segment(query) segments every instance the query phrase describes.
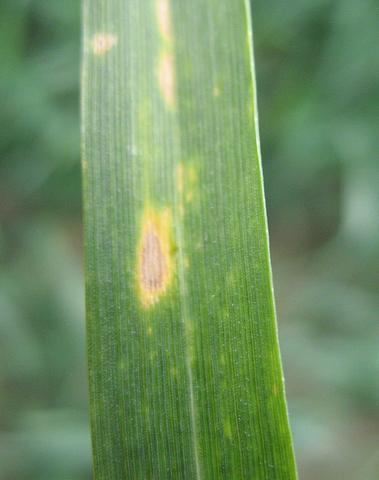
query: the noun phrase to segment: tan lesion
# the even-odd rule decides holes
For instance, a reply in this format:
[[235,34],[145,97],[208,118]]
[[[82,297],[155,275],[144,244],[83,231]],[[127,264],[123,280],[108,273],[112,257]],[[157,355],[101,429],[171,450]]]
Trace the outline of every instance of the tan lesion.
[[161,297],[166,291],[171,281],[173,272],[172,243],[171,233],[172,229],[171,209],[165,209],[159,212],[151,208],[145,210],[142,221],[142,228],[141,235],[138,247],[137,280],[141,303],[144,308],[150,308],[159,301]]
[[92,36],[91,43],[91,47],[94,54],[98,56],[101,56],[105,54],[115,46],[118,42],[117,36],[113,34],[104,32],[100,32]]
[[171,11],[170,4],[169,0],[156,0],[155,4],[156,10],[156,15],[159,31],[162,37],[166,42],[170,42],[172,39],[171,16]]
[[172,37],[171,14],[171,6],[169,0],[155,0],[155,10],[157,23],[161,41],[160,44],[161,46],[157,64],[157,79],[161,96],[166,106],[166,108],[171,109],[175,107],[176,101],[175,69],[173,52],[172,51]]

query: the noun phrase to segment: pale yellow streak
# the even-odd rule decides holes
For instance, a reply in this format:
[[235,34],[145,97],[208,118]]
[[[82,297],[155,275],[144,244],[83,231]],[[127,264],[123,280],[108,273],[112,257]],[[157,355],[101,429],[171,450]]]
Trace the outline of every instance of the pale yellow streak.
[[175,104],[175,75],[173,57],[169,52],[163,52],[160,58],[158,68],[158,80],[161,94],[165,102],[168,107],[173,107]]

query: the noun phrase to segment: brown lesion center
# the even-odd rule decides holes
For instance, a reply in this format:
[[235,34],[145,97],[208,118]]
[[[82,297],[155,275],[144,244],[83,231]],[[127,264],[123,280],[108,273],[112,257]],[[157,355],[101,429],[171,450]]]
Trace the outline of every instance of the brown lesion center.
[[150,207],[145,210],[142,220],[141,236],[138,246],[137,276],[138,286],[138,290],[143,307],[149,308],[159,301],[160,297],[165,293],[171,281],[173,268],[173,262],[171,248],[171,213],[169,209],[158,211]]
[[167,271],[167,263],[165,259],[159,237],[154,230],[153,225],[150,225],[145,233],[143,240],[141,256],[140,279],[141,284],[146,291],[154,292],[162,288],[164,282],[165,274]]

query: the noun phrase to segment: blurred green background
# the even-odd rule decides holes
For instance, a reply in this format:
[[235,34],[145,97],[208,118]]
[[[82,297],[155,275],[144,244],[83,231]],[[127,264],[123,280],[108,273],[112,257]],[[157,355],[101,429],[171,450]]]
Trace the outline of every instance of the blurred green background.
[[[290,3],[271,0],[253,0],[261,136],[280,335],[290,412],[300,474],[302,480],[379,479],[379,379],[378,316],[379,253],[378,142],[379,69],[377,51],[378,0],[294,0]],[[0,217],[0,480],[82,480],[91,478],[85,359],[79,147],[79,116],[80,2],[76,0],[2,0],[0,4]]]

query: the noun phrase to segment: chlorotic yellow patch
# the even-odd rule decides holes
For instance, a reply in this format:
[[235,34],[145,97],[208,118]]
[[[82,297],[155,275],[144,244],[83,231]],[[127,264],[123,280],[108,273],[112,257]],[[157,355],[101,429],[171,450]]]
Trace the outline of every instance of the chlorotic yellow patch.
[[189,165],[188,170],[188,175],[191,186],[193,186],[197,181],[197,172],[194,166],[193,165]]
[[219,97],[221,93],[221,92],[219,88],[216,84],[213,89],[213,93],[212,91],[214,97]]
[[172,256],[172,240],[171,236],[172,228],[172,217],[170,209],[165,209],[160,212],[148,207],[143,214],[141,235],[138,247],[137,270],[138,289],[141,302],[143,307],[147,309],[151,307],[158,302],[160,298],[166,291],[172,279],[174,264]]
[[186,203],[191,203],[197,195],[196,188],[197,179],[198,177],[196,168],[192,165],[186,165],[181,162],[177,164],[175,175],[176,173],[175,183],[176,181],[176,187],[179,194],[179,212],[182,216],[185,210],[184,205]]
[[105,54],[114,47],[117,43],[117,38],[115,35],[108,33],[97,33],[92,37],[91,44],[92,50],[94,54],[100,56]]
[[232,439],[232,430],[230,421],[227,417],[224,421],[224,423],[223,427],[225,436],[229,439]]

